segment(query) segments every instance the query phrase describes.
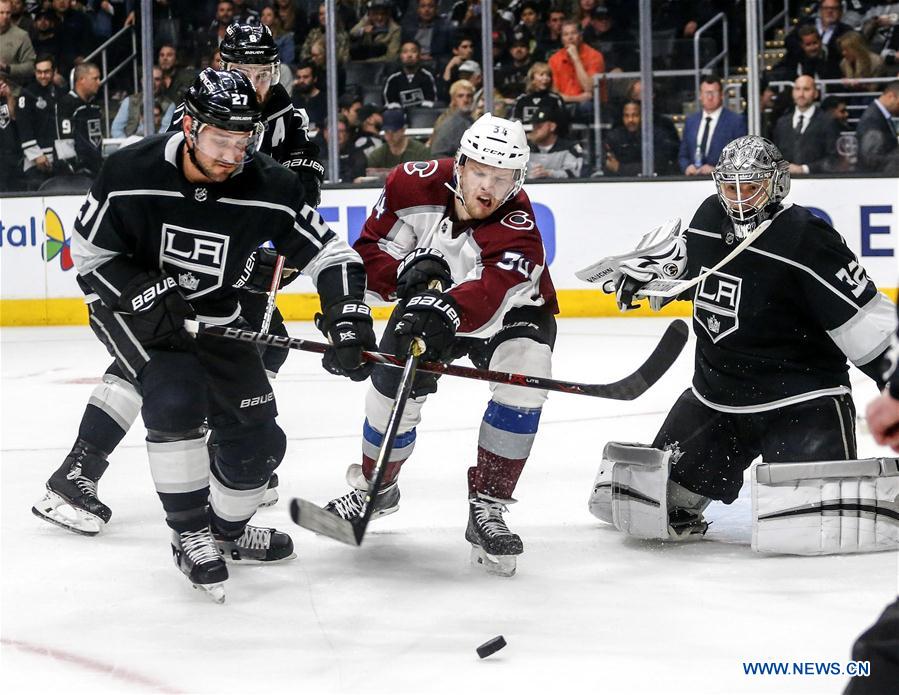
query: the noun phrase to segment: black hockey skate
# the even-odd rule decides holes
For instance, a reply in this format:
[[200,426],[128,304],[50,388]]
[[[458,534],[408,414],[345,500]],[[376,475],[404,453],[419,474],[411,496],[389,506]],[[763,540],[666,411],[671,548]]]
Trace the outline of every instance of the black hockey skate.
[[[368,481],[364,478],[361,465],[353,464],[348,467],[346,477],[347,481],[354,489],[342,496],[332,500],[323,508],[328,512],[352,522],[361,515],[368,486]],[[396,481],[391,484],[383,487],[373,501],[372,519],[391,514],[397,511],[399,507],[400,492]]]
[[265,508],[275,505],[279,499],[278,486],[279,482],[277,474],[273,473],[270,478],[265,494],[261,502],[259,503],[258,508]]
[[229,562],[244,564],[266,564],[282,562],[293,559],[296,555],[293,551],[293,542],[289,535],[272,528],[258,527],[247,525],[242,535],[236,539],[227,539],[219,534],[214,534],[215,542],[224,559]]
[[47,490],[44,496],[32,507],[32,511],[36,516],[77,534],[93,536],[99,533],[111,517],[111,509],[101,502],[97,495],[97,484],[108,466],[108,462],[101,453],[83,441],[79,439],[60,467],[51,476],[46,485]]
[[201,530],[181,533],[173,532],[172,541],[172,551],[175,564],[188,578],[196,589],[203,591],[215,602],[222,604],[225,600],[224,582],[228,579],[228,569],[210,529],[207,527]]
[[680,508],[669,509],[669,533],[671,540],[679,541],[694,540],[698,540],[705,534],[708,529],[709,525],[705,520],[701,512]]
[[508,510],[507,505],[516,501],[499,499],[479,493],[469,499],[470,505],[469,520],[465,535],[466,539],[472,544],[471,559],[472,564],[483,566],[490,575],[511,576],[515,574],[517,557],[523,552],[523,545],[520,537],[509,530],[502,516]]

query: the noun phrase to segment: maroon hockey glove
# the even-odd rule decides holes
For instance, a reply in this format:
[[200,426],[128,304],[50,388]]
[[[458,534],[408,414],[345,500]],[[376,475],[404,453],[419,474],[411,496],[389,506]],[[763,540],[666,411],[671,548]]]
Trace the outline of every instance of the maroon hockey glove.
[[395,355],[403,360],[408,354],[411,343],[416,338],[420,338],[425,342],[426,350],[421,359],[428,361],[445,361],[451,358],[456,332],[460,324],[459,312],[455,301],[450,295],[431,290],[427,290],[410,298],[405,307],[401,318],[394,329],[397,342]]
[[315,324],[331,342],[331,347],[327,350],[322,359],[323,367],[331,373],[348,377],[354,381],[362,381],[368,378],[373,368],[373,364],[362,361],[362,350],[376,350],[377,346],[372,325],[371,310],[363,301],[350,298],[345,298],[329,305],[324,314],[315,314]]
[[405,256],[397,270],[396,296],[403,300],[429,288],[429,284],[435,280],[439,281],[442,288],[449,289],[453,283],[451,270],[443,254],[438,249],[422,248],[417,248]]
[[144,273],[134,278],[122,291],[117,308],[126,324],[143,347],[162,349],[189,350],[193,348],[193,340],[184,328],[184,320],[195,316],[194,310],[184,297],[174,279],[164,274],[158,275]]

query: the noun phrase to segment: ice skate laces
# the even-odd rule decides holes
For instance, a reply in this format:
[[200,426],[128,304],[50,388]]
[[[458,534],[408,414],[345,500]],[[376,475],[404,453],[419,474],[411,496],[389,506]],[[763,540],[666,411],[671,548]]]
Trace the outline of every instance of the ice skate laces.
[[362,512],[364,501],[364,492],[359,490],[354,490],[347,494],[334,500],[331,504],[341,518],[348,519],[358,516]]
[[82,470],[80,465],[76,464],[70,470],[66,477],[69,480],[73,481],[74,483],[84,495],[88,495],[93,497],[97,497],[97,482],[83,475]]
[[265,550],[269,549],[272,532],[272,529],[251,526],[247,526],[242,535],[236,542],[237,545],[245,548]]
[[199,565],[207,562],[218,561],[221,556],[215,543],[214,539],[208,529],[190,532],[184,532],[180,534],[180,540],[183,552],[194,562]]
[[507,506],[500,502],[487,501],[479,498],[476,498],[471,501],[474,506],[474,514],[479,527],[490,537],[507,536],[512,535],[503,518],[502,514],[508,511]]

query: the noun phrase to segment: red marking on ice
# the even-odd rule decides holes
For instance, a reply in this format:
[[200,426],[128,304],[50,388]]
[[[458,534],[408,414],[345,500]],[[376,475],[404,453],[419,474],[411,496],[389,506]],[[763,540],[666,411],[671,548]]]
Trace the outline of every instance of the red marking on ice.
[[167,685],[150,677],[90,658],[55,648],[31,644],[24,641],[5,638],[0,638],[0,643],[37,655],[47,657],[54,660],[71,664],[92,672],[103,674],[127,683],[145,686],[161,693],[179,694],[183,692]]

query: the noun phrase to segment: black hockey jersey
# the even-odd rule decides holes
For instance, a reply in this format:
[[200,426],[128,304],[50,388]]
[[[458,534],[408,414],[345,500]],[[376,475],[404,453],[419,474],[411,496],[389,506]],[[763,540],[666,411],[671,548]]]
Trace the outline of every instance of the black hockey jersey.
[[383,96],[385,108],[410,108],[416,106],[432,107],[437,98],[437,88],[435,79],[432,73],[424,68],[420,68],[410,75],[403,70],[396,71],[388,77],[384,83]]
[[71,91],[60,99],[57,105],[57,112],[59,139],[55,148],[57,160],[67,162],[75,173],[87,173],[94,177],[99,171],[102,161],[102,144],[103,136],[101,122],[102,112],[95,102],[85,102],[75,91]]
[[[702,402],[716,410],[728,412],[752,412],[768,410],[825,395],[850,393],[847,358],[858,366],[868,365],[884,353],[896,328],[895,306],[877,289],[840,235],[828,224],[799,205],[784,205],[770,224],[743,252],[697,286],[693,294],[693,325],[697,340],[693,391]],[[686,231],[688,277],[694,277],[718,263],[735,245],[732,222],[714,194],[703,202]]]
[[[259,150],[298,174],[307,189],[311,187],[309,176],[316,178],[314,194],[314,200],[306,199],[314,208],[318,203],[318,189],[325,173],[319,157],[319,147],[308,136],[309,120],[304,110],[294,107],[288,94],[282,85],[278,84],[271,87],[269,96],[263,108],[264,135]],[[184,108],[183,102],[175,109],[168,132],[180,131]]]
[[54,143],[59,136],[57,118],[57,104],[65,92],[51,83],[45,89],[35,82],[24,89],[18,98],[17,104],[18,124],[21,141],[21,147],[26,158],[25,165],[26,170],[33,166],[33,161],[42,155],[54,160]]
[[137,272],[161,272],[173,277],[203,322],[227,324],[239,315],[238,291],[231,286],[239,279],[249,255],[266,240],[272,240],[278,253],[286,256],[286,263],[312,277],[325,305],[344,296],[362,299],[366,280],[360,256],[332,232],[317,212],[301,202],[301,182],[268,155],[257,154],[241,171],[220,184],[190,184],[181,171],[184,137],[183,133],[156,135],[114,153],[105,164],[76,220],[71,252],[87,302],[98,301],[116,309],[121,292]]

